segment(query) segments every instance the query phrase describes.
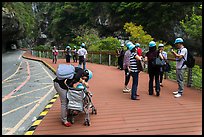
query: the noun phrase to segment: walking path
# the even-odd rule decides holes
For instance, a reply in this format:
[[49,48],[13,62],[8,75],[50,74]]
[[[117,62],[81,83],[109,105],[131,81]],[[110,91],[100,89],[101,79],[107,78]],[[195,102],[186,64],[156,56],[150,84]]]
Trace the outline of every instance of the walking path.
[[[161,88],[161,93],[159,97],[154,95],[152,96],[148,95],[148,83],[149,79],[147,73],[142,72],[139,74],[138,93],[140,96],[140,100],[130,100],[130,93],[123,93],[122,90],[124,87],[124,71],[119,70],[113,66],[108,66],[97,64],[87,63],[87,68],[93,72],[93,77],[89,82],[90,87],[89,89],[93,94],[92,100],[97,110],[97,115],[90,114],[91,126],[83,126],[85,113],[82,113],[75,118],[75,123],[70,127],[66,127],[61,124],[60,115],[60,99],[58,97],[49,111],[35,130],[33,134],[36,135],[51,135],[55,134],[60,135],[102,135],[107,134],[146,135],[176,135],[181,134],[190,135],[202,135],[202,91],[187,87],[185,87],[183,96],[180,98],[174,98],[172,92],[177,90],[178,86],[175,81],[164,79],[163,83],[164,87]],[[57,64],[53,64],[51,59],[33,57],[29,52],[24,53],[24,58],[28,58],[42,61],[46,64],[54,71],[55,71],[59,63],[66,63],[64,59],[59,59]],[[76,66],[79,64],[74,63],[70,63]],[[131,80],[130,79],[129,87],[131,87]]]

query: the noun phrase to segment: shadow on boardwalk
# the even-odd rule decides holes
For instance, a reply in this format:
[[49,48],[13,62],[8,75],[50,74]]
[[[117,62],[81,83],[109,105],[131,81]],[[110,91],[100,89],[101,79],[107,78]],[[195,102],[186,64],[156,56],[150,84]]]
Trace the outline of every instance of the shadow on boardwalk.
[[[191,88],[185,87],[184,94],[181,98],[174,98],[172,92],[177,90],[177,82],[164,79],[163,83],[164,87],[161,88],[161,95],[158,97],[154,95],[149,97],[148,92],[148,74],[141,72],[139,75],[138,93],[140,94],[140,100],[131,100],[129,93],[124,94],[122,90],[124,86],[124,71],[119,70],[115,67],[96,64],[87,63],[87,68],[93,72],[93,77],[90,81],[90,90],[93,94],[93,102],[97,109],[97,115],[90,115],[91,125],[87,127],[83,125],[84,119],[84,114],[82,113],[75,118],[75,123],[70,127],[66,127],[61,124],[60,117],[60,100],[58,98],[40,124],[34,132],[34,135],[39,135],[41,134],[46,135],[50,134],[79,135],[79,134],[86,135],[116,134],[145,135],[163,135],[172,134],[176,135],[180,134],[191,135],[202,135],[202,91]],[[56,70],[58,64],[53,64],[51,59],[40,58],[32,57],[28,52],[23,55],[29,58],[33,58],[42,60]],[[64,59],[59,59],[57,63],[66,63]],[[131,80],[128,87],[131,87]],[[79,64],[71,63],[75,66]]]

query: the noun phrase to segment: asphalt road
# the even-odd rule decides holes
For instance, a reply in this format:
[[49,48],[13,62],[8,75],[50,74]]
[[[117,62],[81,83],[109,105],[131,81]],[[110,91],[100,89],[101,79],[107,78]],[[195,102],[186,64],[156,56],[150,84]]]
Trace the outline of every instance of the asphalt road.
[[9,52],[2,55],[2,135],[23,135],[32,124],[32,122],[36,119],[56,93],[54,89],[52,80],[55,78],[55,74],[40,62],[31,60],[23,59],[21,56],[23,53],[23,51],[17,51]]

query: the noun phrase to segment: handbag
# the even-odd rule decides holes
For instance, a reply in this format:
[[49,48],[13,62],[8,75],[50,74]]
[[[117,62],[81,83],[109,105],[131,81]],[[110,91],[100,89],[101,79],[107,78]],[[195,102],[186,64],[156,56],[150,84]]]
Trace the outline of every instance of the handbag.
[[152,65],[157,66],[164,66],[165,65],[165,61],[163,60],[159,57],[155,58],[154,58],[152,62]]
[[170,72],[171,71],[171,67],[169,63],[166,62],[166,63],[164,67],[164,72]]
[[143,71],[144,69],[144,62],[141,60],[137,60],[137,67],[139,71]]

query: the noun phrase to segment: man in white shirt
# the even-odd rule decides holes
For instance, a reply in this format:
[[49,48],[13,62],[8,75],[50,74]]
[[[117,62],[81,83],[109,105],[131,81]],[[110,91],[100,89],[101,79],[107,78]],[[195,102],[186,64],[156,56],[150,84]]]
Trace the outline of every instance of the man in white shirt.
[[81,47],[77,52],[77,53],[79,57],[79,67],[81,67],[82,69],[82,62],[83,64],[83,69],[85,70],[86,68],[86,55],[88,54],[86,48],[85,50],[85,45],[86,44],[82,43]]
[[[184,80],[184,72],[187,67],[186,65],[183,66],[184,61],[185,60],[183,59],[187,60],[187,50],[184,46],[183,43],[183,39],[181,38],[177,38],[174,43],[177,49],[178,49],[178,53],[176,53],[172,48],[172,51],[171,51],[175,57],[176,59],[176,75],[178,84],[179,88],[178,86],[178,91],[173,92],[174,96],[174,97],[178,98],[176,97],[181,97],[183,93],[184,87],[183,78]],[[183,58],[184,56],[184,59]]]

